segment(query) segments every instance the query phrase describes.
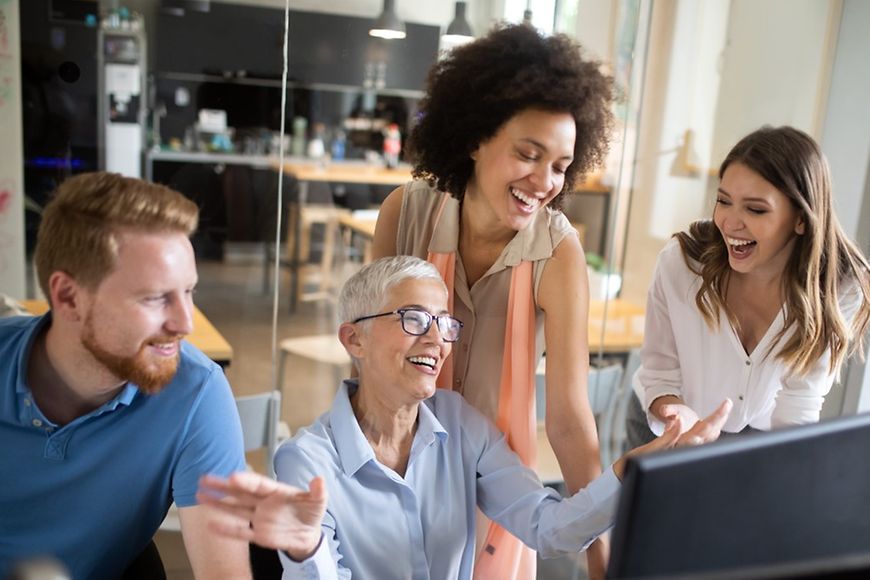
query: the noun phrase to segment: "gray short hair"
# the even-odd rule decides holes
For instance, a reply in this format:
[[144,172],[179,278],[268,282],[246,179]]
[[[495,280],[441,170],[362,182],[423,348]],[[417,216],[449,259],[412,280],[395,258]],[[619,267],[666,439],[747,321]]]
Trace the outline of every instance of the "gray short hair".
[[347,280],[340,293],[338,300],[338,312],[341,322],[350,322],[367,315],[379,313],[389,299],[389,293],[392,287],[408,279],[434,279],[444,284],[442,277],[436,268],[430,263],[419,258],[411,256],[393,256],[379,259],[365,266]]

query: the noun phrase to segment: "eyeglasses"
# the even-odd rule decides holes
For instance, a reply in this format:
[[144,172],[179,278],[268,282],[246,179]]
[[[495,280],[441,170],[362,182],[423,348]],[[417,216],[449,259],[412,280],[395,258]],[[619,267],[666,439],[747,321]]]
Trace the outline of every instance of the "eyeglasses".
[[433,315],[423,310],[407,308],[384,313],[360,317],[352,322],[356,323],[370,319],[396,314],[400,316],[403,331],[410,335],[419,336],[426,334],[429,330],[434,319],[442,339],[446,342],[455,342],[459,340],[463,323],[459,320],[448,315]]

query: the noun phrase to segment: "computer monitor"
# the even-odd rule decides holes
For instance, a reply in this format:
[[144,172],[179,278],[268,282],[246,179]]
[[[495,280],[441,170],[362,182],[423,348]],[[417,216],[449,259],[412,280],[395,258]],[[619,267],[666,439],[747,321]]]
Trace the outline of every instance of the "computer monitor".
[[786,578],[858,575],[870,572],[870,414],[862,414],[810,425],[732,438],[707,445],[633,458],[627,464],[614,530],[608,576],[614,578]]

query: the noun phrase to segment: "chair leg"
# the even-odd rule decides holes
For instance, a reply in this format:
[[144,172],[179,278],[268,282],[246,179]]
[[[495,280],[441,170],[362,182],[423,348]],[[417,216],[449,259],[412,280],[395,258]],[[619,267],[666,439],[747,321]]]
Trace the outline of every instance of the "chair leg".
[[321,258],[321,274],[320,288],[321,292],[326,294],[331,291],[333,286],[332,279],[332,274],[334,262],[335,244],[335,239],[338,234],[338,218],[333,216],[325,223],[323,248]]
[[284,375],[286,358],[288,353],[282,349],[279,354],[279,360],[276,381],[277,384],[273,388],[281,394],[283,399]]

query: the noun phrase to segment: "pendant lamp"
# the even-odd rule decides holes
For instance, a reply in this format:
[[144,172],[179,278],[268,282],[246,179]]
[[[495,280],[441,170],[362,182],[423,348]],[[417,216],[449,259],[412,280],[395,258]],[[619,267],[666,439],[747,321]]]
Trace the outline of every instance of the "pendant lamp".
[[453,45],[459,44],[473,40],[474,35],[470,25],[466,17],[466,12],[467,2],[458,0],[455,4],[455,15],[442,38],[442,40]]
[[523,20],[523,24],[532,25],[532,19],[531,0],[527,0],[526,8],[524,11]]
[[396,0],[384,0],[382,12],[376,20],[369,32],[371,36],[387,39],[404,39],[406,36],[405,25],[396,14],[394,4]]

